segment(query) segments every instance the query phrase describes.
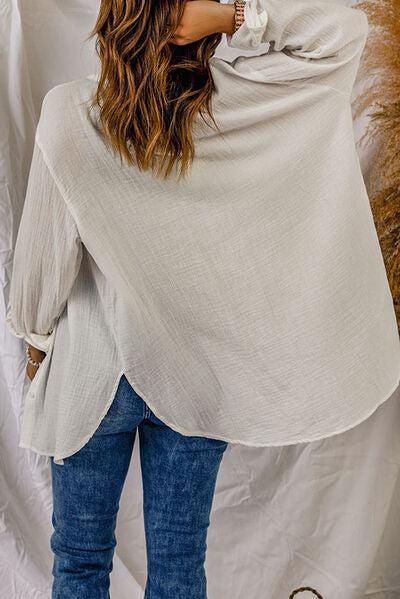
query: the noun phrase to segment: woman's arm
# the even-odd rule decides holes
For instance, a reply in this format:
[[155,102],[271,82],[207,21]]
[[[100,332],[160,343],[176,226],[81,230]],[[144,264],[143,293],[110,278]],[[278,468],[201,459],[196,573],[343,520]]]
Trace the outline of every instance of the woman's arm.
[[240,70],[242,63],[246,61],[246,76],[251,78],[252,68],[255,80],[276,83],[312,78],[339,91],[349,94],[353,85],[359,61],[368,33],[368,19],[363,11],[341,5],[333,1],[319,0],[246,0],[245,11],[245,20],[238,30],[234,33],[234,11],[233,0],[229,0],[229,4],[221,4],[212,0],[189,0],[186,4],[182,21],[172,41],[178,44],[190,43],[205,36],[218,32],[226,33],[228,46],[249,50],[258,49],[262,44],[266,44],[265,54],[271,49],[263,62],[254,60],[254,56],[241,56],[229,63],[233,69]]
[[[79,269],[82,253],[82,244],[73,218],[48,168],[40,147],[35,141],[24,206],[15,246],[8,309],[6,319],[10,332],[17,337],[23,338],[32,346],[42,352],[47,353],[51,345],[53,328],[63,309]],[[44,355],[36,351],[32,358],[37,361]]]
[[[46,353],[40,350],[29,344],[28,343],[29,354],[32,360],[40,364],[43,360],[46,354]],[[28,361],[26,365],[26,374],[28,378],[32,380],[36,373],[39,366],[33,365]]]
[[177,45],[185,45],[191,43],[209,35],[217,33],[233,33],[235,25],[234,12],[234,4],[222,4],[215,0],[188,0],[185,5],[183,16],[180,23],[171,40],[171,42]]

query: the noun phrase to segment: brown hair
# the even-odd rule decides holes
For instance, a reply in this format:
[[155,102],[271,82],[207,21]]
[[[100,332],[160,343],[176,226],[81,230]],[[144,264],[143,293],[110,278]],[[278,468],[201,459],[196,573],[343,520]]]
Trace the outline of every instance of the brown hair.
[[100,129],[115,151],[130,164],[136,164],[141,171],[150,169],[166,178],[170,174],[175,163],[180,162],[179,178],[186,173],[195,153],[192,131],[193,122],[198,112],[205,123],[206,112],[218,129],[212,114],[211,101],[214,85],[209,65],[209,60],[221,38],[220,32],[184,46],[168,42],[180,23],[187,0],[102,0],[96,24],[87,39],[97,36],[95,45],[101,68],[96,91],[89,107],[99,106]]

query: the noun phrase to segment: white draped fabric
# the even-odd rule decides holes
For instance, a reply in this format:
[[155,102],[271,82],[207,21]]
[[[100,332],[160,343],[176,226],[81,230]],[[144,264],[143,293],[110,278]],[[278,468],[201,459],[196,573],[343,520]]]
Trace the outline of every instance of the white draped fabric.
[[[399,388],[369,419],[351,430],[322,441],[279,448],[252,448],[231,444],[223,457],[212,512],[206,564],[209,599],[287,599],[298,587],[312,587],[326,599],[398,599],[400,594],[400,394]],[[8,300],[12,253],[24,198],[35,129],[43,96],[54,85],[86,75],[95,69],[94,43],[83,42],[94,22],[98,8],[98,0],[0,0],[0,275],[1,279],[0,314],[0,599],[50,599],[52,557],[49,546],[51,530],[51,482],[48,459],[17,447],[21,414],[27,386],[23,343],[8,332],[3,322]],[[110,596],[114,599],[142,599],[146,573],[145,543],[142,516],[140,466],[137,439],[130,470],[124,489],[118,521],[117,544]],[[366,176],[372,155],[360,149],[361,165]],[[235,56],[223,41],[217,51],[219,55]],[[295,594],[295,599],[311,599],[315,596],[310,590]],[[355,123],[355,133],[358,138],[366,124],[362,121]]]

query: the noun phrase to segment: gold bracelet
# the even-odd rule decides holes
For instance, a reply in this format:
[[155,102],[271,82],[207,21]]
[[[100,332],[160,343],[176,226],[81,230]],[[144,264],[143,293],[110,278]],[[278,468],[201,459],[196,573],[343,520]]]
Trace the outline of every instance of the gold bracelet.
[[244,9],[245,5],[245,1],[243,0],[234,0],[235,14],[235,32],[237,31],[244,21],[245,20]]

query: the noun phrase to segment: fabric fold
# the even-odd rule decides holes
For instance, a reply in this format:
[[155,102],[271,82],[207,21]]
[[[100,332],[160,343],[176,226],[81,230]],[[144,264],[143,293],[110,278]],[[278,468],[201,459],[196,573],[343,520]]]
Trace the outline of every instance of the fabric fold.
[[237,31],[230,35],[226,36],[228,46],[245,49],[256,49],[262,42],[262,38],[268,22],[268,12],[264,9],[260,8],[258,0],[245,0],[245,4],[244,11],[245,19]]
[[53,341],[54,335],[54,329],[47,334],[41,334],[33,332],[29,333],[29,334],[18,331],[14,324],[12,317],[12,310],[10,306],[6,314],[5,321],[9,331],[12,335],[18,338],[24,339],[29,344],[46,353],[48,352],[51,347]]

